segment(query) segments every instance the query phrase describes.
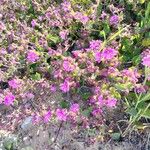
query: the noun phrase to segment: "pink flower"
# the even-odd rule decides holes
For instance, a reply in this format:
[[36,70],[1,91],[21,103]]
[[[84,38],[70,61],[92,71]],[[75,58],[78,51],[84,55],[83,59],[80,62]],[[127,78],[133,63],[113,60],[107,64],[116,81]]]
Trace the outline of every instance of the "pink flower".
[[44,116],[44,121],[45,123],[49,122],[49,121],[51,117],[52,116],[51,111],[48,111]]
[[100,52],[96,52],[95,55],[95,61],[99,63],[101,62],[101,53]]
[[65,83],[60,84],[60,89],[65,93],[69,91],[70,89],[70,85],[68,80],[66,78],[64,82]]
[[26,97],[29,99],[33,99],[35,97],[34,94],[30,93],[26,93]]
[[56,92],[56,86],[55,85],[51,85],[50,88],[50,89],[52,92]]
[[79,104],[76,103],[71,105],[70,110],[72,112],[77,113],[79,110],[80,109]]
[[99,49],[101,45],[101,41],[99,40],[93,40],[91,41],[90,42],[90,48],[94,50],[99,50]]
[[9,86],[13,88],[14,89],[19,88],[21,86],[21,82],[20,84],[19,80],[15,79],[8,81]]
[[143,60],[143,65],[149,67],[150,67],[150,55],[143,57],[142,62]]
[[88,22],[89,18],[80,12],[77,12],[74,17],[76,17],[74,18],[80,21],[84,24],[86,24]]
[[67,38],[68,32],[67,30],[62,30],[64,31],[60,31],[59,36],[60,34],[60,37],[64,40]]
[[65,109],[57,109],[56,111],[56,115],[58,119],[58,120],[62,121],[66,121],[67,119],[67,110]]
[[62,8],[66,13],[69,12],[69,11],[71,7],[71,3],[66,1],[65,0],[62,4],[61,2],[61,6]]
[[63,63],[63,67],[65,71],[70,72],[74,70],[74,66],[72,65],[71,64],[69,61],[65,60]]
[[103,106],[104,105],[104,101],[102,96],[100,95],[98,98],[98,104],[99,106]]
[[103,50],[101,54],[102,58],[105,60],[110,60],[117,55],[117,51],[115,49],[111,48],[107,48]]
[[37,61],[39,59],[39,55],[34,51],[29,51],[27,55],[27,59],[28,61],[33,63]]
[[109,21],[110,23],[110,25],[117,25],[119,22],[119,17],[116,15],[112,15],[114,16],[111,16]]
[[102,112],[102,110],[98,108],[97,108],[93,110],[92,113],[94,116],[99,116]]
[[35,20],[32,20],[31,23],[32,27],[34,28],[36,25],[37,24]]
[[124,69],[122,72],[122,74],[125,78],[125,76],[128,77],[129,80],[134,83],[138,82],[138,77],[139,79],[140,75],[135,67],[135,69],[129,69],[131,68],[127,69]]
[[33,117],[33,123],[35,124],[40,122],[41,120],[41,116],[38,114],[34,114]]
[[15,99],[15,96],[11,93],[10,93],[6,95],[4,99],[4,104],[8,106],[12,105]]
[[114,98],[110,98],[106,100],[106,106],[111,107],[115,107],[117,102],[118,101]]
[[55,70],[54,73],[54,78],[58,78],[62,79],[63,77],[62,70]]

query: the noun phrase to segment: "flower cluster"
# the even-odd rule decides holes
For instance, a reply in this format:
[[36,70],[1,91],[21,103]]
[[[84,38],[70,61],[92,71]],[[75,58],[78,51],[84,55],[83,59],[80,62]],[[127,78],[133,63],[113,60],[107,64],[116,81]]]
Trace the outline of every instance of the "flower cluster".
[[[86,9],[71,1],[64,1],[59,4],[56,2],[49,6],[49,1],[45,0],[43,4],[33,1],[30,5],[25,2],[19,2],[15,5],[7,2],[1,7],[7,8],[0,13],[0,91],[0,103],[9,106],[13,109],[13,105],[19,105],[26,115],[34,115],[34,122],[42,121],[47,123],[54,119],[58,121],[69,121],[74,123],[81,122],[87,125],[90,119],[103,122],[104,118],[104,111],[108,109],[113,109],[127,96],[134,91],[137,93],[147,93],[149,90],[149,84],[145,85],[141,82],[145,70],[139,66],[150,67],[150,50],[144,50],[132,45],[137,40],[135,36],[131,38],[126,35],[125,31],[119,29],[124,27],[121,22],[123,17],[121,8],[112,8],[118,12],[114,12],[115,15],[110,14],[104,11],[100,14],[92,7],[92,3],[87,5],[92,9]],[[61,97],[57,96],[51,100],[51,95],[58,92],[62,94]],[[35,106],[40,108],[34,109],[31,105],[32,101],[36,102]],[[141,54],[142,62],[139,57],[142,51],[146,51]],[[12,5],[15,9],[11,11]],[[135,39],[130,42],[130,39]],[[147,79],[150,80],[150,75]],[[99,126],[98,122],[96,125]],[[89,122],[89,124],[94,122]]]

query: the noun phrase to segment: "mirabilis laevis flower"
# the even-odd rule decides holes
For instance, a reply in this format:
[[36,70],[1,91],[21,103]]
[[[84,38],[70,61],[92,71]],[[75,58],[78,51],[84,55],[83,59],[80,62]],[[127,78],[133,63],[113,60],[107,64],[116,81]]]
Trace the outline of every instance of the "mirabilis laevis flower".
[[67,78],[61,85],[60,83],[60,88],[64,93],[69,92],[70,88],[70,84]]
[[115,107],[117,103],[117,100],[114,98],[108,98],[106,101],[106,106],[111,107]]
[[76,68],[69,62],[71,61],[65,60],[63,63],[63,67],[65,71],[70,72],[74,70]]
[[144,56],[142,60],[142,64],[145,66],[150,67],[150,55],[146,56]]
[[21,82],[20,81],[16,79],[11,79],[13,80],[8,81],[9,86],[14,89],[19,88],[21,86]]
[[66,121],[67,119],[67,110],[65,109],[57,109],[56,112],[57,119],[61,121]]
[[106,48],[102,51],[101,56],[102,59],[105,60],[110,60],[118,54],[118,52],[114,49],[110,47],[109,47],[107,48]]
[[12,105],[15,99],[15,97],[11,92],[7,94],[4,98],[4,104],[8,106]]
[[39,54],[38,56],[37,52],[33,51],[29,51],[27,54],[27,59],[28,61],[33,63],[37,61],[39,58]]
[[46,112],[43,117],[44,122],[47,123],[50,121],[52,114],[50,110]]
[[116,15],[112,15],[114,16],[111,16],[109,21],[110,23],[110,25],[117,25],[119,22],[119,17]]

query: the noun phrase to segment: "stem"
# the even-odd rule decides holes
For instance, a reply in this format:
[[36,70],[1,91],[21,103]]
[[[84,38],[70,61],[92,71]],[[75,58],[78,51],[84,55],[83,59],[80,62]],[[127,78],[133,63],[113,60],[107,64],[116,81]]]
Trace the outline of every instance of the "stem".
[[[141,92],[137,100],[137,102],[135,108],[136,109],[139,103],[143,101],[141,99],[140,101],[142,94]],[[146,72],[145,74],[145,78],[143,84],[143,86],[145,86],[147,79]]]
[[60,132],[60,130],[63,124],[63,121],[62,121],[58,129],[56,137],[55,136],[54,142],[51,142],[53,143],[49,146],[51,146],[55,143],[56,143],[58,137]]

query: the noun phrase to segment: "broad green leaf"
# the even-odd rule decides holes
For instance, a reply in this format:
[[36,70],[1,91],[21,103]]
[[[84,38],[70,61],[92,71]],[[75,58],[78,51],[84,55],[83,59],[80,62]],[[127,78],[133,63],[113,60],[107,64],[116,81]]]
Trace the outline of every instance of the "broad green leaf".
[[60,106],[63,108],[69,108],[69,102],[65,101],[61,101],[63,102],[60,102]]
[[82,94],[81,95],[82,99],[84,100],[88,100],[91,95],[91,93],[84,93]]
[[146,101],[150,100],[150,92],[146,94],[141,100],[142,101]]
[[136,56],[135,55],[132,59],[132,62],[136,65],[138,65],[140,63],[141,59],[140,55]]
[[47,40],[50,40],[54,42],[54,43],[58,43],[60,39],[58,36],[49,34],[47,36]]
[[132,109],[131,107],[128,111],[127,109],[127,113],[134,117],[134,115],[135,117],[137,113],[138,113],[136,109],[132,107]]
[[142,116],[143,117],[150,119],[150,109],[149,109],[143,113]]
[[41,75],[40,74],[36,72],[36,74],[31,75],[31,78],[34,80],[40,80],[41,79]]
[[117,90],[122,91],[126,91],[126,90],[131,88],[132,86],[133,85],[129,83],[123,84],[119,83],[114,85],[117,89]]
[[112,139],[116,141],[119,141],[121,137],[121,134],[119,133],[113,133],[111,136]]

